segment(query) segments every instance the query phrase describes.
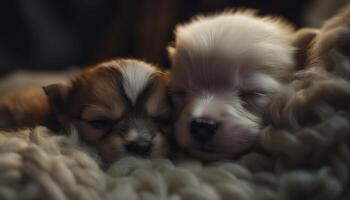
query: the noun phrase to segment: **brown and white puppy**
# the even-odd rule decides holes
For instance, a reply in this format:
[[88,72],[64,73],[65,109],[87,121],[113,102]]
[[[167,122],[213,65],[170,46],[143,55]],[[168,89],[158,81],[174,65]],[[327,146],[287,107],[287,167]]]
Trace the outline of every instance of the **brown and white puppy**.
[[170,58],[172,63],[171,78],[171,86],[172,96],[177,112],[177,120],[175,126],[175,135],[180,146],[194,156],[207,160],[213,160],[227,158],[232,158],[250,149],[255,142],[261,125],[263,109],[269,103],[271,96],[282,88],[283,82],[287,82],[294,66],[292,38],[292,28],[281,19],[270,17],[259,17],[251,10],[244,11],[226,12],[210,16],[200,16],[176,28],[174,45],[168,48]]
[[98,150],[104,161],[112,161],[126,154],[131,154],[139,156],[144,156],[157,157],[164,156],[167,151],[168,146],[166,129],[171,121],[171,111],[169,102],[167,96],[167,75],[148,63],[134,60],[114,60],[112,61],[103,63],[86,71],[76,78],[72,80],[70,85],[65,85],[61,84],[48,86],[44,88],[49,100],[55,118],[66,128],[71,128],[76,129],[81,139]]
[[[74,78],[67,84],[53,84],[43,88],[47,97],[34,98],[42,101],[43,108],[49,107],[46,117],[57,123],[62,128],[78,134],[80,141],[91,150],[96,150],[103,160],[108,163],[128,154],[145,157],[157,157],[164,156],[168,150],[168,141],[167,141],[169,125],[171,121],[171,110],[167,93],[168,75],[150,64],[141,61],[124,59],[119,59],[100,64],[83,72]],[[24,116],[36,115],[37,113],[31,108],[32,112],[25,112]],[[52,127],[53,123],[47,124],[44,119],[42,124]]]

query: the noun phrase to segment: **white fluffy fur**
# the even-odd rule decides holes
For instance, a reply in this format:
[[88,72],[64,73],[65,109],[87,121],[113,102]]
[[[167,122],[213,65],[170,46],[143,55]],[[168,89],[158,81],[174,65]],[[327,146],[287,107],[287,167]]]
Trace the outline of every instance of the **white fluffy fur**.
[[[176,27],[175,46],[169,48],[169,54],[172,62],[171,81],[176,106],[179,114],[175,127],[175,134],[180,146],[190,151],[202,148],[200,143],[191,132],[189,124],[196,118],[210,119],[216,123],[218,127],[206,146],[210,146],[212,150],[207,157],[200,155],[203,159],[220,158],[216,153],[226,154],[225,157],[233,157],[250,148],[253,144],[259,130],[263,109],[269,101],[271,96],[281,88],[282,82],[287,79],[294,67],[292,39],[292,28],[280,19],[268,17],[258,17],[251,11],[240,11],[236,12],[227,12],[205,17],[198,17],[186,24]],[[175,95],[184,94],[182,98]],[[211,152],[215,156],[209,156]]]
[[141,62],[138,62],[134,64],[138,65],[137,67],[133,65],[130,64],[122,68],[121,69],[122,74],[123,78],[123,84],[124,90],[127,96],[132,103],[136,102],[137,98],[143,90],[144,88],[147,84],[149,80],[151,75],[154,71],[154,69],[150,66],[146,64]]
[[[199,17],[187,24],[178,26],[175,32],[176,36],[176,51],[170,47],[169,52],[171,57],[182,58],[172,60],[179,63],[176,67],[186,67],[201,66],[202,68],[209,67],[212,65],[219,64],[219,59],[227,59],[236,60],[246,58],[242,62],[251,61],[263,68],[267,66],[275,71],[274,75],[279,76],[281,72],[289,68],[293,67],[294,62],[290,54],[294,49],[290,43],[290,34],[291,28],[281,20],[276,18],[262,18],[256,17],[252,12],[247,11],[243,12],[228,12],[217,15],[205,17]],[[239,65],[244,63],[233,63]],[[175,55],[178,53],[183,55]]]

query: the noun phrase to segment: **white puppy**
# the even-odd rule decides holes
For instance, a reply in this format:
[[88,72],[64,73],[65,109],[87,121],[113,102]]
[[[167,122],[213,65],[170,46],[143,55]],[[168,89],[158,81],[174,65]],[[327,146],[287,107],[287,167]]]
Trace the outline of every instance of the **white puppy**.
[[262,18],[255,15],[254,11],[247,10],[243,11],[228,12],[206,17],[200,16],[186,24],[177,26],[175,33],[175,43],[167,49],[172,63],[171,78],[172,97],[177,111],[177,120],[175,128],[175,132],[178,144],[194,156],[207,160],[230,158],[234,157],[248,150],[254,144],[260,128],[263,109],[274,93],[281,89],[282,83],[287,80],[294,66],[292,39],[292,28],[282,20],[278,18],[268,17]]

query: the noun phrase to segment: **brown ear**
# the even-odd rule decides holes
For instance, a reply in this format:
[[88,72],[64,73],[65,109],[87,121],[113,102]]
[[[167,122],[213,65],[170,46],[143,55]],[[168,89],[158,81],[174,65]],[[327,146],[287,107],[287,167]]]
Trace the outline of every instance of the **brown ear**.
[[61,112],[64,107],[64,106],[67,96],[69,88],[67,85],[60,83],[56,83],[58,84],[53,84],[46,86],[43,87],[43,89],[48,98],[49,105],[54,114]]
[[305,68],[308,62],[309,58],[309,53],[308,53],[311,46],[315,37],[320,32],[316,29],[310,28],[304,28],[299,30],[294,34],[293,43],[294,47],[296,47],[295,58],[296,58],[297,70],[300,70]]

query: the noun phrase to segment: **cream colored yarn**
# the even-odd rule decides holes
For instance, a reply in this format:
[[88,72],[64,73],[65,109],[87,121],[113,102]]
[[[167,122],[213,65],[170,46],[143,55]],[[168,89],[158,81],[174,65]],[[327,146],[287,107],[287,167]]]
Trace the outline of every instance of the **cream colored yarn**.
[[[235,199],[239,200],[254,199],[340,199],[343,195],[347,188],[349,173],[350,149],[342,142],[349,141],[349,136],[342,131],[350,131],[349,124],[345,123],[331,140],[327,139],[319,140],[324,142],[328,140],[332,142],[334,150],[323,156],[317,156],[313,161],[327,160],[323,165],[317,161],[314,168],[304,169],[295,167],[289,170],[283,168],[283,160],[273,163],[273,171],[255,171],[241,163],[259,164],[261,155],[248,155],[242,160],[238,162],[230,161],[204,165],[194,160],[182,161],[175,164],[168,159],[149,160],[134,158],[125,158],[115,163],[104,173],[94,160],[69,142],[65,137],[52,135],[47,129],[40,127],[30,130],[26,130],[14,133],[0,133],[0,199],[8,200],[27,199],[48,199],[56,200],[73,199],[82,200],[97,199],[136,200],[140,199],[147,200],[160,199],[183,200],[196,200]],[[325,151],[330,146],[313,141],[322,147],[316,151]],[[290,142],[296,142],[301,139],[296,139],[291,136]],[[276,133],[272,133],[271,139],[277,139],[272,135]],[[285,159],[289,158],[287,150]],[[329,124],[334,120],[340,119],[330,119]]]
[[42,127],[39,127],[33,130],[26,130],[13,133],[5,133],[0,134],[0,199],[33,199],[37,200],[44,199],[62,200],[69,199],[105,199],[106,181],[104,173],[99,168],[96,162],[84,153],[72,147],[65,141],[64,137],[58,136],[52,136],[48,130]]

